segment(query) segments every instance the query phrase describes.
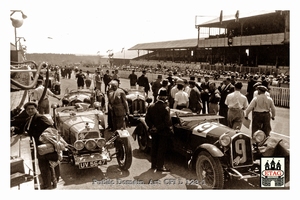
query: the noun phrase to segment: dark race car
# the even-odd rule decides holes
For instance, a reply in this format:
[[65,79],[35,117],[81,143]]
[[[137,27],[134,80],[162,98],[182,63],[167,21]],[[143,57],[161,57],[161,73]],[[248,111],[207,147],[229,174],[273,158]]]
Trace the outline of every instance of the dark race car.
[[148,106],[152,101],[152,99],[146,96],[143,88],[139,89],[132,89],[126,90],[126,98],[128,103],[130,115],[129,113],[129,119],[130,125],[131,125],[135,126],[137,123],[139,118],[146,115],[145,114]]
[[77,103],[73,106],[60,107],[56,104],[52,104],[53,112],[53,118],[58,131],[63,138],[68,144],[66,151],[63,152],[64,156],[63,157],[65,162],[71,163],[81,169],[96,167],[100,165],[105,165],[114,158],[116,158],[121,169],[128,170],[132,163],[132,152],[131,145],[128,138],[130,135],[127,130],[118,130],[114,132],[110,132],[105,129],[104,113],[99,108],[99,102],[95,102],[92,107],[87,103]]
[[[286,141],[268,137],[267,139],[262,131],[258,131],[253,138],[246,134],[223,125],[218,122],[221,116],[215,115],[198,115],[188,112],[171,109],[171,116],[174,133],[171,137],[170,146],[171,150],[177,152],[187,158],[189,168],[195,170],[198,178],[198,184],[205,188],[215,188],[220,189],[224,187],[224,181],[230,178],[245,179],[255,178],[260,176],[260,158],[263,156],[281,156],[285,157],[286,179],[286,183],[289,179],[289,145]],[[140,151],[149,152],[151,145],[151,135],[145,122],[145,118],[141,117],[138,124],[133,133],[133,138],[138,141]]]

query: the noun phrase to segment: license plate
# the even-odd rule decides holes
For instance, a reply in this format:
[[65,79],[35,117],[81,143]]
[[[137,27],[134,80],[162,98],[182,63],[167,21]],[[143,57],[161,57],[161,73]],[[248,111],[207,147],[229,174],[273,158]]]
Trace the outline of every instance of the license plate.
[[101,165],[105,164],[105,160],[94,160],[96,161],[83,162],[79,163],[79,169],[91,168],[96,167],[100,165]]

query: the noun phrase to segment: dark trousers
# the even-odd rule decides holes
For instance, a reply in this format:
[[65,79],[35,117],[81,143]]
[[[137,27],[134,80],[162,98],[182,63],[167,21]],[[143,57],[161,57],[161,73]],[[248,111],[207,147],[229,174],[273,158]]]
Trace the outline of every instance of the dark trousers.
[[40,175],[42,179],[42,188],[44,189],[48,189],[51,187],[52,183],[55,184],[56,184],[60,176],[60,167],[58,164],[55,168],[54,166],[54,170],[52,170],[48,159],[45,158],[45,156],[39,156],[38,161],[40,171]]
[[224,125],[228,126],[227,116],[228,114],[228,109],[227,105],[220,104],[219,109],[219,115],[225,117],[221,119],[219,119],[219,122]]
[[253,112],[252,117],[252,137],[257,130],[261,130],[267,135],[265,136],[269,136],[271,131],[271,124],[270,119],[271,121],[270,113],[268,112]]
[[167,144],[169,141],[168,139],[169,137],[165,135],[161,135],[160,133],[155,133],[157,134],[152,134],[152,138],[151,157],[151,167],[154,168],[162,168],[164,165],[165,156],[167,148]]

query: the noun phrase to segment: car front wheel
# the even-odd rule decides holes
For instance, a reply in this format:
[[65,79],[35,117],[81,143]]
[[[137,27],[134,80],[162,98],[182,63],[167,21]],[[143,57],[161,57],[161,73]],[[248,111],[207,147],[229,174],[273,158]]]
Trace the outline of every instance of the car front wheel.
[[196,164],[196,172],[199,182],[199,183],[202,188],[215,189],[222,189],[224,186],[224,174],[223,169],[220,162],[218,158],[215,158],[211,156],[208,152],[201,152],[198,156]]
[[118,163],[120,168],[124,170],[128,170],[130,167],[132,163],[132,150],[130,142],[128,138],[120,138],[115,141],[116,155]]
[[148,153],[150,150],[148,142],[148,136],[147,131],[143,125],[143,123],[142,125],[141,123],[137,125],[136,129],[137,133],[137,137],[139,148],[142,151]]

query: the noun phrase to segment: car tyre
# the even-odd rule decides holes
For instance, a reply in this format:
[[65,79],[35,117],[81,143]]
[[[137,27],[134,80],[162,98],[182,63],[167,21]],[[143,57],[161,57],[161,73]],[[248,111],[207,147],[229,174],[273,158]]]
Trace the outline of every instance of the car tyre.
[[150,151],[149,145],[148,142],[149,142],[148,140],[148,136],[147,131],[145,127],[142,123],[139,123],[137,126],[135,131],[137,132],[137,137],[139,148],[142,151],[146,153],[149,153]]
[[120,138],[115,141],[116,155],[117,160],[120,168],[123,170],[128,170],[130,167],[132,163],[132,150],[130,142],[128,138]]
[[199,184],[202,188],[213,189],[222,189],[224,186],[224,174],[223,169],[221,163],[219,159],[211,156],[209,153],[204,151],[199,154],[196,163],[196,173],[198,178]]

